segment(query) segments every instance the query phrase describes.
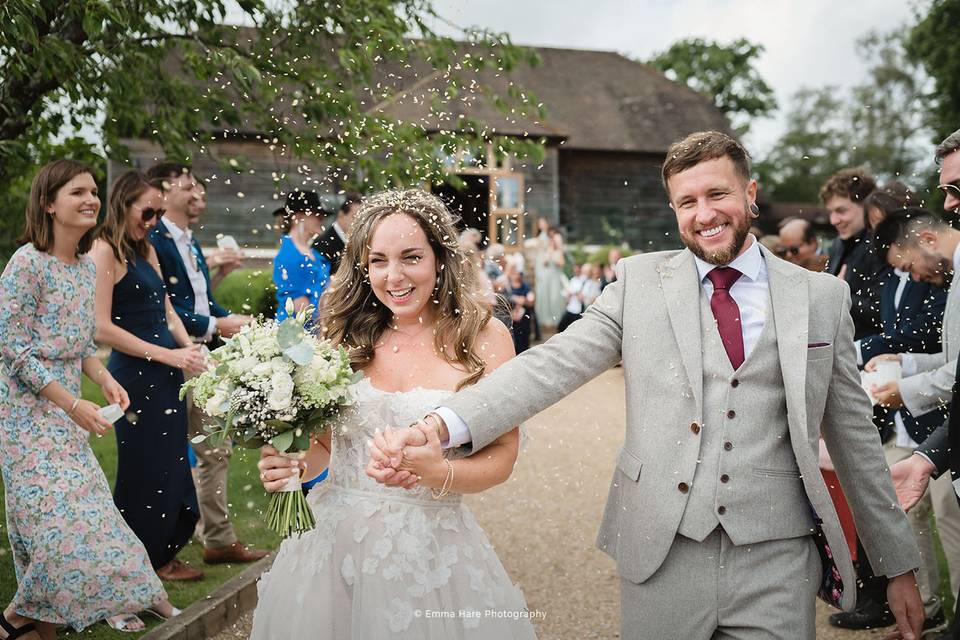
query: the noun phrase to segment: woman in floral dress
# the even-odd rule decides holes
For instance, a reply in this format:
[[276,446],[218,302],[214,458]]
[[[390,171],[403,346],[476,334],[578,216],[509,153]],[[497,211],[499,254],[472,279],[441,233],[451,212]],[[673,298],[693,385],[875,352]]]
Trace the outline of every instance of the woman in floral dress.
[[90,248],[100,204],[92,172],[82,164],[61,159],[43,167],[33,181],[23,245],[10,260],[0,278],[0,460],[5,491],[7,524],[18,588],[0,623],[0,638],[54,638],[56,625],[69,625],[78,630],[100,620],[110,619],[111,626],[133,631],[143,627],[142,622],[125,612],[153,609],[166,616],[174,613],[160,582],[151,567],[144,548],[115,508],[107,481],[87,441],[90,432],[100,436],[112,425],[97,413],[98,405],[80,398],[81,370],[98,383],[108,401],[126,408],[128,396],[94,355],[94,264],[84,253]]

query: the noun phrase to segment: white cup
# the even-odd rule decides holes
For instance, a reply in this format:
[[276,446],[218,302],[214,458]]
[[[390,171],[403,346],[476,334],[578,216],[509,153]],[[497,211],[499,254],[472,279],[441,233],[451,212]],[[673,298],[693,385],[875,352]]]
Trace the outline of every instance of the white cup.
[[109,422],[114,423],[125,414],[117,403],[101,407],[98,411],[99,415]]

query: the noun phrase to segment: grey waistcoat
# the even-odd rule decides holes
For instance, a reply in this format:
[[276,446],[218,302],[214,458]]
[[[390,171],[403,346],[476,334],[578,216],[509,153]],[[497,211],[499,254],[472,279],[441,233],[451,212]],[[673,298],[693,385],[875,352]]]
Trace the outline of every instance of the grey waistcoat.
[[724,348],[706,294],[701,290],[700,302],[703,367],[703,410],[699,462],[689,489],[690,495],[677,532],[694,540],[703,541],[719,524],[736,545],[808,535],[813,531],[813,521],[789,437],[784,386],[778,351],[775,325],[771,304],[758,344],[735,373]]

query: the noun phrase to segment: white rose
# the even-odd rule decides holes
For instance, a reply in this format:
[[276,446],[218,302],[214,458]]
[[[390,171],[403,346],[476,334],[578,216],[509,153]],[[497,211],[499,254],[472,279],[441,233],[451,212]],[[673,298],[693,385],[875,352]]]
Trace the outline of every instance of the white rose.
[[259,378],[269,378],[272,374],[274,372],[274,368],[271,362],[262,362],[253,367],[252,371],[250,372]]
[[270,363],[274,372],[281,372],[289,374],[294,371],[294,364],[281,357],[275,357],[270,360]]
[[210,416],[220,416],[224,414],[223,406],[226,404],[227,400],[226,394],[222,390],[218,389],[207,401],[204,407],[204,412]]
[[290,375],[282,372],[275,372],[271,378],[271,389],[267,397],[268,406],[275,411],[279,411],[287,408],[290,406],[294,389],[294,382]]
[[257,358],[250,356],[246,356],[230,363],[230,371],[233,376],[240,377],[251,370],[259,364],[259,360]]

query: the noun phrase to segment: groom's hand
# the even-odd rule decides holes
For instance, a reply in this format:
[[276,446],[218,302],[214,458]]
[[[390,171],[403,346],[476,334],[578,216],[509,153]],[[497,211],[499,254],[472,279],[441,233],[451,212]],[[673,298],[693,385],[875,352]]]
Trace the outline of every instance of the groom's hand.
[[408,470],[398,470],[403,458],[403,447],[408,446],[423,446],[425,442],[425,437],[419,429],[408,428],[404,429],[393,429],[389,427],[383,432],[376,430],[374,438],[368,441],[370,459],[365,471],[367,475],[382,484],[389,486],[401,486],[405,488],[410,488],[416,484],[416,478]]
[[891,476],[899,503],[905,511],[911,509],[923,496],[927,488],[930,478],[936,470],[935,466],[922,455],[915,454],[891,466]]
[[925,616],[922,601],[913,571],[888,579],[887,596],[890,609],[896,620],[897,628],[887,636],[887,640],[919,640]]

